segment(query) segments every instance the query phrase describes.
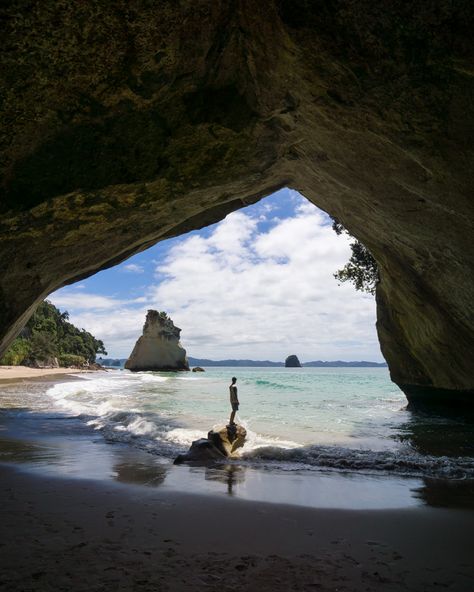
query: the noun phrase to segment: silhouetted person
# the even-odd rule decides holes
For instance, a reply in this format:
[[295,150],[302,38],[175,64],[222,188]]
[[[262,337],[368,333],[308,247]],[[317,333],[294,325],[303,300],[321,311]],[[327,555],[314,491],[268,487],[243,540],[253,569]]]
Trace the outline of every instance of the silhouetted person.
[[232,409],[232,414],[231,412],[230,418],[229,425],[235,425],[234,418],[235,420],[235,415],[239,408],[239,403],[236,384],[237,378],[232,376],[232,382],[229,387],[230,395],[230,401]]

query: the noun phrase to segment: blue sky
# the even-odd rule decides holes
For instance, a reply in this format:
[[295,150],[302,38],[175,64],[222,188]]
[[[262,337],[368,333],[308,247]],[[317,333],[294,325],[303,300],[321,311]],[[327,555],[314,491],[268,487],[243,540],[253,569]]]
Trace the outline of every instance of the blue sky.
[[232,213],[219,223],[158,244],[119,265],[52,294],[49,299],[62,310],[68,310],[72,322],[103,340],[111,357],[127,357],[141,331],[147,309],[166,310],[182,330],[181,340],[189,355],[214,359],[239,358],[281,360],[295,352],[302,361],[318,360],[382,360],[375,329],[375,304],[373,296],[356,292],[351,285],[338,285],[332,274],[347,262],[350,255],[349,238],[332,232],[330,218],[295,191],[284,188],[254,205]]

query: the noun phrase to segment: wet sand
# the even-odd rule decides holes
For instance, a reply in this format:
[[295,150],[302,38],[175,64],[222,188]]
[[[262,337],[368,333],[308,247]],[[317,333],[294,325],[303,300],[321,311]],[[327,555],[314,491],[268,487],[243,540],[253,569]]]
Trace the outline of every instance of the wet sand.
[[472,564],[474,512],[425,508],[376,511],[329,510],[244,501],[227,497],[203,496],[108,482],[47,478],[0,466],[0,525],[1,555],[0,586],[9,591],[44,590],[92,591],[97,590],[230,590],[267,591],[300,590],[351,591],[448,590],[466,592],[471,588],[474,571]]

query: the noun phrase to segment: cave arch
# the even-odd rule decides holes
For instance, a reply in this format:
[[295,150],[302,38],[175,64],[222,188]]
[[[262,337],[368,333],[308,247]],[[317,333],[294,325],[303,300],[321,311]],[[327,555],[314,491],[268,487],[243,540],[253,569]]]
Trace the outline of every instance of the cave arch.
[[349,237],[339,237],[332,228],[332,220],[300,194],[284,189],[264,198],[257,203],[234,212],[217,224],[164,241],[91,278],[55,292],[47,298],[61,310],[67,310],[73,323],[103,340],[111,358],[128,358],[148,309],[164,310],[182,329],[182,344],[189,356],[213,359],[228,358],[283,361],[293,349],[303,361],[320,360],[368,360],[382,362],[375,326],[375,297],[371,294],[357,292],[352,284],[341,285],[333,275],[349,260]]
[[142,1],[110,4],[89,0],[78,5],[12,2],[1,9],[5,22],[1,54],[3,78],[2,133],[0,328],[2,351],[19,331],[38,301],[54,290],[118,262],[164,238],[217,221],[226,214],[283,186],[291,186],[337,219],[372,251],[379,265],[381,280],[377,290],[378,335],[393,378],[411,400],[471,404],[474,400],[472,282],[474,264],[472,183],[473,147],[472,11],[467,0],[452,6],[403,6],[389,0],[381,5],[362,1],[343,5],[300,2],[208,1],[173,6]]

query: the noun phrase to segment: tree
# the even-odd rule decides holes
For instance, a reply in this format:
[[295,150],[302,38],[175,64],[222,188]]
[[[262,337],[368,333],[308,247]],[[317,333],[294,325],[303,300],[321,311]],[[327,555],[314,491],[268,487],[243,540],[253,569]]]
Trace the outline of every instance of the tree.
[[58,352],[56,344],[53,335],[45,332],[37,332],[32,335],[30,342],[30,347],[29,358],[33,360],[47,361],[51,358],[56,357]]
[[104,344],[101,340],[96,339],[93,335],[83,329],[79,329],[69,322],[69,313],[61,312],[48,301],[44,301],[38,307],[21,333],[21,337],[17,338],[1,360],[5,364],[21,364],[26,358],[32,362],[36,360],[44,361],[52,357],[58,357],[60,362],[65,364],[69,360],[76,360],[75,365],[80,364],[77,360],[81,359],[90,363],[94,362],[98,353],[107,355]]
[[[352,254],[347,264],[341,269],[336,272],[334,276],[338,281],[342,282],[351,281],[357,290],[373,294],[375,294],[376,285],[379,280],[378,267],[376,261],[368,249],[359,241],[355,239],[350,245]],[[333,219],[333,230],[339,235],[345,233],[349,234],[343,225],[337,219]]]
[[29,340],[22,337],[17,337],[14,341],[10,347],[3,356],[0,360],[0,365],[21,365],[28,357],[30,350],[30,344]]

